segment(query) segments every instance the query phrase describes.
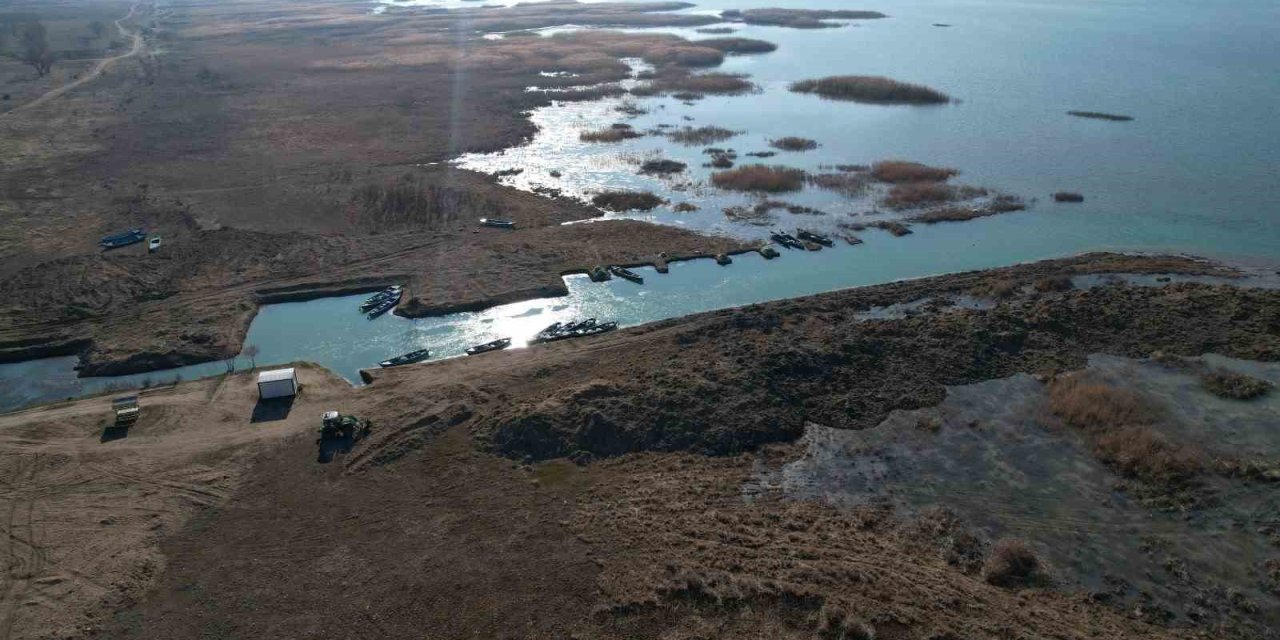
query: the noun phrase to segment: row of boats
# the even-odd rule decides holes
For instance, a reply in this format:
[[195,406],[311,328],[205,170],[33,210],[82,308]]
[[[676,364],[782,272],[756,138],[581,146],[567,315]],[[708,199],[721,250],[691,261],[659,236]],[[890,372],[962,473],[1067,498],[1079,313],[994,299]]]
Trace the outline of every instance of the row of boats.
[[598,323],[595,318],[588,318],[583,320],[573,321],[565,323],[557,322],[543,329],[531,340],[531,344],[535,344],[600,334],[617,329],[617,322],[611,322]]
[[[600,334],[617,329],[617,322],[598,323],[594,317],[565,323],[557,322],[543,329],[529,343],[535,344]],[[418,349],[380,362],[378,366],[386,368],[416,363],[428,359],[431,355],[430,349]],[[472,356],[504,349],[510,346],[512,338],[502,338],[468,348],[465,353]]]
[[[423,361],[430,357],[431,353],[430,349],[419,349],[380,362],[379,366],[385,368],[410,364]],[[477,355],[507,348],[511,343],[511,338],[502,338],[471,347],[466,350],[466,355]]]
[[363,301],[359,307],[360,312],[365,314],[371,320],[376,318],[394,308],[402,299],[404,288],[400,285],[394,285],[378,292]]
[[833,241],[827,236],[802,229],[797,231],[796,236],[780,231],[775,231],[770,234],[770,238],[779,245],[791,249],[806,249],[805,242],[810,242],[829,247],[833,246]]

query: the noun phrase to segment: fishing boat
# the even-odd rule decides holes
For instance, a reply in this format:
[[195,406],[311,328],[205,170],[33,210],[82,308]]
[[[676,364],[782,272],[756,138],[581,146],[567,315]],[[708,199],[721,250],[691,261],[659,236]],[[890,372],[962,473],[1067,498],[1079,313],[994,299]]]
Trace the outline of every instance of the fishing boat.
[[364,301],[360,306],[360,312],[366,312],[393,296],[402,293],[403,289],[402,285],[394,285],[378,292]]
[[831,247],[834,243],[829,237],[813,232],[801,229],[797,231],[797,235],[800,239],[814,242],[827,247]]
[[629,280],[638,284],[643,284],[643,277],[621,266],[613,265],[608,268],[613,275]]
[[509,229],[514,229],[515,225],[515,221],[493,218],[482,218],[478,221],[480,225],[489,227]]
[[555,341],[598,334],[613,330],[617,328],[616,322],[597,323],[596,318],[588,318],[583,320],[564,323],[555,323],[537,334],[531,342],[533,344]]
[[773,232],[770,237],[779,244],[787,248],[803,249],[804,245],[796,238],[784,232]]
[[128,231],[104,237],[100,241],[100,245],[105,249],[109,249],[121,247],[141,242],[147,239],[147,235],[145,229],[137,228]]
[[379,363],[379,366],[384,368],[405,365],[415,363],[427,359],[430,355],[429,349],[420,349],[385,360]]
[[401,299],[402,293],[398,292],[384,299],[369,310],[367,314],[368,319],[372,320],[389,311],[397,305]]
[[476,355],[492,351],[504,349],[511,345],[511,338],[502,338],[490,342],[468,348],[465,352],[469,355]]

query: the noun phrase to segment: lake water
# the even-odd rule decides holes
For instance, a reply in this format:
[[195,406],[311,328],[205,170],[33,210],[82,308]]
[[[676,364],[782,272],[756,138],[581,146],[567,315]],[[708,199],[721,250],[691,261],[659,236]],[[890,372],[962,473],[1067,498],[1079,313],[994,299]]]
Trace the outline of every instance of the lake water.
[[[579,142],[578,132],[625,120],[641,131],[667,125],[716,125],[744,132],[716,146],[762,152],[771,138],[793,135],[813,138],[823,146],[807,153],[781,153],[762,162],[816,170],[823,164],[865,164],[890,157],[960,168],[959,181],[1038,199],[1031,210],[962,223],[914,226],[915,234],[897,239],[877,230],[859,234],[867,243],[810,253],[789,251],[770,263],[755,255],[741,256],[728,268],[706,261],[673,264],[667,276],[646,269],[643,287],[622,280],[596,285],[580,277],[567,278],[571,295],[439,318],[411,320],[388,316],[369,322],[354,310],[360,296],[267,306],[250,327],[247,343],[261,347],[258,365],[303,360],[317,362],[356,383],[359,369],[425,345],[436,358],[459,355],[468,346],[506,335],[520,343],[553,321],[585,315],[632,325],[708,310],[895,280],[1101,250],[1183,252],[1272,268],[1280,259],[1280,234],[1274,221],[1280,201],[1280,121],[1274,114],[1280,91],[1280,43],[1272,29],[1280,20],[1280,2],[1250,0],[1201,2],[893,1],[850,4],[824,1],[767,0],[759,2],[704,2],[690,12],[768,6],[875,9],[892,16],[834,29],[804,30],[736,25],[736,35],[778,43],[774,53],[730,58],[719,70],[750,74],[762,92],[739,97],[710,97],[688,105],[667,97],[633,100],[649,113],[629,119],[616,111],[618,100],[547,107],[531,116],[542,130],[529,145],[502,153],[460,157],[459,165],[489,172],[519,166],[525,172],[502,180],[523,189],[544,186],[582,195],[605,188],[644,188],[702,208],[678,214],[666,207],[629,217],[744,237],[765,237],[770,227],[832,230],[837,224],[890,218],[870,200],[808,189],[783,199],[827,211],[822,217],[779,212],[768,227],[731,222],[720,209],[751,200],[707,188],[702,147],[683,147],[655,134],[620,144],[594,145]],[[70,357],[0,365],[0,410],[120,387],[219,374],[225,365],[214,363],[136,376],[78,380]],[[941,107],[877,106],[828,101],[786,90],[794,79],[847,73],[881,75],[932,86],[961,101]],[[686,177],[667,181],[635,175],[637,159],[660,156],[690,164]],[[1122,123],[1071,118],[1068,109],[1130,114],[1136,120]],[[1047,197],[1059,189],[1083,192],[1087,201],[1078,205],[1054,204]],[[709,36],[667,29],[693,38]]]

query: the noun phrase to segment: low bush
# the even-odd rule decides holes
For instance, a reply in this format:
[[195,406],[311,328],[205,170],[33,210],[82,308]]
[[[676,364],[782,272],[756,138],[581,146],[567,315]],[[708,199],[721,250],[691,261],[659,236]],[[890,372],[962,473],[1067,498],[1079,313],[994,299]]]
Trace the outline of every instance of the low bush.
[[950,96],[923,85],[905,83],[884,77],[848,75],[805,80],[792,83],[790,90],[795,92],[816,94],[825,98],[879,104],[942,104],[950,101]]
[[649,192],[615,191],[607,191],[596,195],[592,199],[592,204],[602,209],[618,212],[635,210],[648,211],[664,203],[661,198]]
[[689,146],[699,146],[724,141],[741,133],[716,126],[704,126],[702,127],[686,127],[667,133],[668,138],[675,142]]
[[1040,572],[1041,564],[1033,549],[1026,542],[1017,539],[1005,538],[996,542],[984,568],[984,578],[992,585],[1004,587],[1015,587],[1030,584]]
[[609,143],[641,137],[643,135],[636,131],[629,126],[620,127],[616,126],[613,126],[594,131],[582,131],[579,135],[580,140],[584,142],[599,143]]
[[712,183],[719,188],[736,191],[765,192],[775,193],[801,190],[804,184],[805,172],[801,170],[787,167],[760,165],[748,165],[731,170],[713,173],[711,177]]
[[665,175],[684,171],[687,165],[677,161],[666,159],[646,160],[641,166],[639,173],[649,175]]
[[929,166],[922,163],[898,160],[888,160],[874,163],[870,170],[873,178],[879,181],[889,183],[926,182],[945,182],[959,173],[956,169]]
[[693,41],[697,46],[714,48],[726,54],[732,55],[766,53],[777,50],[777,45],[768,41],[738,37],[729,37],[725,38],[713,38]]
[[796,152],[813,150],[818,148],[819,144],[814,140],[806,138],[793,136],[786,136],[786,137],[770,140],[769,145],[774,148],[779,150]]
[[1270,382],[1224,369],[1212,369],[1200,374],[1201,385],[1207,390],[1217,396],[1229,399],[1247,400],[1263,396],[1269,392],[1273,386]]
[[943,204],[952,202],[959,198],[959,193],[955,187],[939,183],[904,183],[893,186],[883,200],[884,205],[895,210],[911,209]]

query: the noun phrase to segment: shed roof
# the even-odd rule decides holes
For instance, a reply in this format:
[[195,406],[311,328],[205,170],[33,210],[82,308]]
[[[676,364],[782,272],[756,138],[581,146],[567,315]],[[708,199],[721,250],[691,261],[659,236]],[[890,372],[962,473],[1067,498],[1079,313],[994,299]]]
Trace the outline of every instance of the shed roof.
[[274,370],[260,372],[257,381],[260,384],[266,382],[271,382],[283,380],[291,380],[295,378],[295,372],[294,368],[288,368],[284,369]]

